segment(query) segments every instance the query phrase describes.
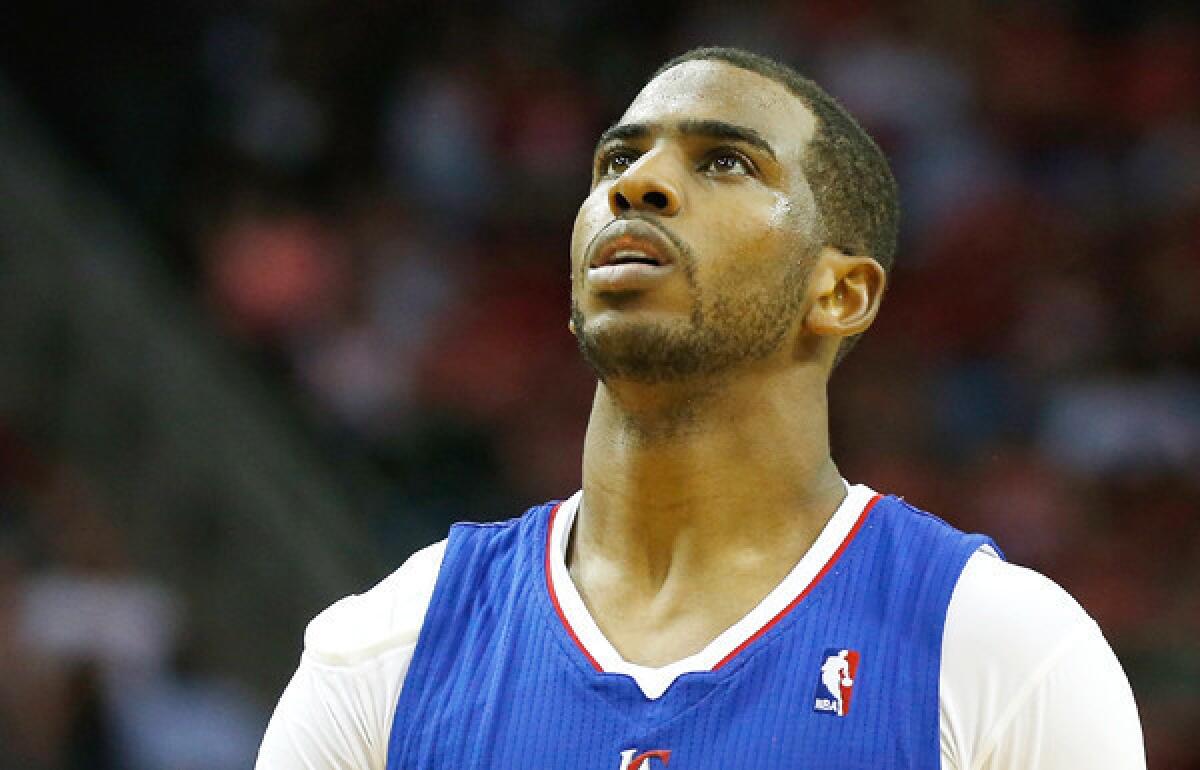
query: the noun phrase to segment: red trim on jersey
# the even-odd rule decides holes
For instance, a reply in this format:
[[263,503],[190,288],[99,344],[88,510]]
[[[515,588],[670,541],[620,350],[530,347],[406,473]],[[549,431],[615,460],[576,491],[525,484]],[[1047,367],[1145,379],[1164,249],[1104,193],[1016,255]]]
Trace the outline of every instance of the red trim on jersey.
[[561,502],[552,509],[549,518],[545,554],[545,572],[547,587],[552,604],[563,626],[578,648],[597,671],[603,672],[602,668],[586,649],[571,626],[561,607],[553,585],[552,572],[552,562],[554,522],[562,503]]
[[761,628],[712,667],[712,671],[718,670],[729,662],[747,647],[765,634],[797,606],[813,589],[833,567],[856,536],[875,504],[882,498],[882,494],[876,494],[865,506],[857,521],[838,548],[806,588],[779,613]]

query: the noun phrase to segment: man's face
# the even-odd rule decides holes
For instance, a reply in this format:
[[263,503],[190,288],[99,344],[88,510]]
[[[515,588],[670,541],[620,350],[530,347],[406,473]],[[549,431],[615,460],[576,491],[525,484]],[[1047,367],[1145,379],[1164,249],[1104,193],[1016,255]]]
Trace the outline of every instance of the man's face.
[[584,355],[601,378],[653,383],[721,373],[741,363],[764,360],[782,348],[799,322],[807,273],[817,250],[815,206],[801,160],[816,127],[813,113],[779,82],[718,61],[692,61],[673,67],[649,83],[597,146],[591,191],[577,214],[572,241],[572,321]]

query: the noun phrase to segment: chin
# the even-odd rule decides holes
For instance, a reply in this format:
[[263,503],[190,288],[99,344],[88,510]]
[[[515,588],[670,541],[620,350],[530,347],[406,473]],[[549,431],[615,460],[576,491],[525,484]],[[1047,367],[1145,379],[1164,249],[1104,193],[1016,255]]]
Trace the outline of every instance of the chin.
[[647,384],[679,381],[708,371],[713,363],[701,334],[697,334],[697,329],[685,321],[650,320],[626,317],[593,319],[582,323],[576,322],[576,336],[583,357],[602,381],[617,379]]

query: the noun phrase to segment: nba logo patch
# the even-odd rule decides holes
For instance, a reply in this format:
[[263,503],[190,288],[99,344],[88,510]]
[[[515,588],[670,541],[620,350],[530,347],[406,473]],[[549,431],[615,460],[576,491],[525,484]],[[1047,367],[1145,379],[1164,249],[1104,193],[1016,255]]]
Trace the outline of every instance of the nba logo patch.
[[853,690],[858,671],[860,655],[857,651],[838,648],[831,648],[824,651],[819,672],[814,702],[814,712],[844,717],[849,713]]

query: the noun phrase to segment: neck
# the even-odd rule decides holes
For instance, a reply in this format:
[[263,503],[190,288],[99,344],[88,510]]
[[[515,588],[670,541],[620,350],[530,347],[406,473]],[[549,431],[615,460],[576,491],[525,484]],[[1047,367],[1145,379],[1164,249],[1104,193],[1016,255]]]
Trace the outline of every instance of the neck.
[[696,385],[649,386],[600,383],[595,397],[584,450],[582,507],[572,539],[571,560],[575,565],[602,562],[648,592],[656,591],[676,576],[687,582],[729,572],[731,564],[790,567],[804,554],[844,496],[844,487],[829,452],[825,375],[816,367],[795,367]]

